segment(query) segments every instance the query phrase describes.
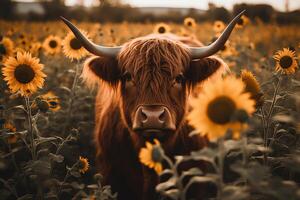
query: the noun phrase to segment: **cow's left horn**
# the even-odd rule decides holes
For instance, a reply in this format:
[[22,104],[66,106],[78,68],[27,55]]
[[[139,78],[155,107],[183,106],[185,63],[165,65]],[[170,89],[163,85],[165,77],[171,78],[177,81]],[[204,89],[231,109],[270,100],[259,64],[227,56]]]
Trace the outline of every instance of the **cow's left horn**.
[[98,56],[111,57],[116,57],[120,51],[122,47],[121,46],[113,47],[107,47],[99,45],[97,45],[92,42],[81,33],[78,28],[69,21],[63,17],[60,18],[64,21],[64,22],[71,30],[79,41],[81,42],[85,49],[89,51],[91,53]]
[[191,54],[191,58],[194,59],[198,59],[210,56],[216,53],[221,49],[222,49],[229,37],[233,29],[240,18],[244,13],[246,11],[244,10],[238,14],[229,24],[218,39],[214,42],[208,46],[202,47],[189,47]]

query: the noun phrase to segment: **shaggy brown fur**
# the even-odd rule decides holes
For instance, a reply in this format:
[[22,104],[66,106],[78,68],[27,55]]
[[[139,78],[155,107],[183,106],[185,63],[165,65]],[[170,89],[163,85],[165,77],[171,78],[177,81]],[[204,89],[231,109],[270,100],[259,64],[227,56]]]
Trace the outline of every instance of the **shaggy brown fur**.
[[[189,154],[190,151],[202,148],[205,144],[205,139],[198,136],[190,137],[187,134],[192,130],[185,121],[184,117],[187,111],[188,103],[188,99],[191,88],[207,79],[221,69],[223,64],[220,60],[211,57],[198,60],[190,60],[189,50],[180,40],[180,38],[154,35],[135,39],[125,44],[122,50],[117,58],[112,58],[94,57],[86,61],[83,73],[83,77],[89,85],[99,84],[98,94],[96,98],[96,119],[95,136],[98,152],[97,156],[100,172],[104,175],[106,183],[112,185],[113,190],[119,193],[119,199],[156,199],[155,186],[158,182],[158,177],[153,170],[141,165],[138,159],[138,154],[140,149],[145,143],[144,139],[132,130],[132,119],[139,105],[157,104],[166,106],[169,110],[176,125],[176,131],[169,133],[166,140],[161,142],[164,149],[169,156]],[[178,77],[184,77],[184,80],[178,82]]]

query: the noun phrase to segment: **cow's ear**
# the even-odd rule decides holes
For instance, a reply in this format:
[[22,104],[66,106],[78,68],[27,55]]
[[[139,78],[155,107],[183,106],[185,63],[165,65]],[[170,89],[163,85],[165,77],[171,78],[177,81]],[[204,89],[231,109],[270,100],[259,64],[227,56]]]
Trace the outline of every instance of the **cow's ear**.
[[207,58],[191,60],[189,68],[185,71],[185,76],[190,85],[194,85],[207,79],[212,76],[216,74],[221,74],[225,72],[228,68],[226,64],[220,59],[216,57],[207,57]]
[[91,58],[86,60],[83,71],[82,75],[83,79],[87,82],[88,85],[92,85],[99,81],[100,80],[102,80],[106,82],[111,85],[115,85],[118,81],[120,77],[120,70],[118,66],[118,62],[117,59],[113,58],[105,57],[93,57]]

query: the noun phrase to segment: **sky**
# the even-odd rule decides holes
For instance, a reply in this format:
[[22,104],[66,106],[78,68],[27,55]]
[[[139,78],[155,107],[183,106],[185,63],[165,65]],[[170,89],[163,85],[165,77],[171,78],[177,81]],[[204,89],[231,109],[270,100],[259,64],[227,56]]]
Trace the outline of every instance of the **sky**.
[[[284,11],[285,9],[285,1],[287,0],[121,0],[119,1],[123,2],[133,5],[131,6],[146,7],[183,7],[203,9],[207,9],[208,3],[208,2],[212,2],[218,6],[223,6],[227,8],[227,9],[231,9],[234,4],[238,3],[242,3],[242,2],[254,4],[257,3],[266,3],[271,5],[275,8],[279,10]],[[65,0],[67,5],[73,5],[77,3],[75,2],[83,2],[85,6],[90,6],[99,1],[97,0]],[[289,0],[289,9],[291,10],[300,9],[300,0]],[[21,1],[35,1],[33,0],[18,0]]]

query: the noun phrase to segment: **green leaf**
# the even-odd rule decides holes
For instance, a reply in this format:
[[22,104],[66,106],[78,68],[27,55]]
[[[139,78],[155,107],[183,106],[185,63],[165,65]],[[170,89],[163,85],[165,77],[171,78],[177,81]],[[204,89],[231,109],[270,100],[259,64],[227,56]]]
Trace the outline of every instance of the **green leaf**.
[[274,116],[273,119],[275,121],[286,123],[294,123],[295,121],[293,117],[288,115],[282,114],[278,114]]
[[243,142],[242,140],[225,140],[224,143],[224,149],[226,155],[229,151],[242,148]]
[[233,164],[230,167],[232,170],[238,173],[243,177],[245,178],[251,183],[258,186],[263,183],[264,180],[268,177],[269,177],[269,169],[265,166],[262,165],[257,162],[252,162],[248,163],[247,167],[245,168],[241,162],[237,162]]
[[34,175],[43,176],[49,175],[50,174],[50,170],[51,166],[50,167],[50,162],[42,160],[36,160],[38,161],[34,161],[32,165],[31,164],[32,170]]
[[200,169],[195,167],[196,168],[191,168],[187,171],[182,172],[181,176],[180,177],[181,182],[186,176],[199,176],[203,175],[202,169],[201,171]]
[[226,185],[223,189],[222,192],[222,200],[244,200],[249,199],[250,195],[247,187],[241,186]]
[[52,154],[54,153],[49,153],[49,156],[51,160],[57,162],[58,163],[62,163],[64,159],[64,156],[60,155]]
[[160,175],[161,176],[168,175],[172,175],[175,173],[170,169],[164,169]]
[[71,187],[73,187],[75,189],[79,190],[83,190],[85,185],[84,184],[80,184],[76,182],[72,182],[70,183]]
[[87,185],[87,188],[96,190],[97,188],[98,190],[98,185],[96,184],[90,184],[92,185]]
[[156,191],[161,192],[165,191],[174,186],[176,186],[176,179],[175,177],[171,177],[168,181],[161,183],[159,183],[156,187]]
[[191,155],[194,160],[203,160],[209,162],[213,164],[215,164],[215,159],[217,155],[217,150],[206,147],[198,151],[191,152]]
[[25,194],[27,195],[23,195],[23,196],[18,198],[17,200],[32,200],[33,199],[33,195],[29,194]]
[[179,190],[174,188],[175,189],[171,189],[164,192],[163,194],[168,197],[174,200],[177,200],[178,199],[180,194]]
[[75,170],[71,170],[70,173],[71,175],[77,178],[81,177],[81,176],[80,172],[79,172]]
[[39,145],[43,143],[49,142],[56,141],[60,138],[56,137],[46,137],[48,138],[44,137],[42,137],[37,140],[37,145]]

